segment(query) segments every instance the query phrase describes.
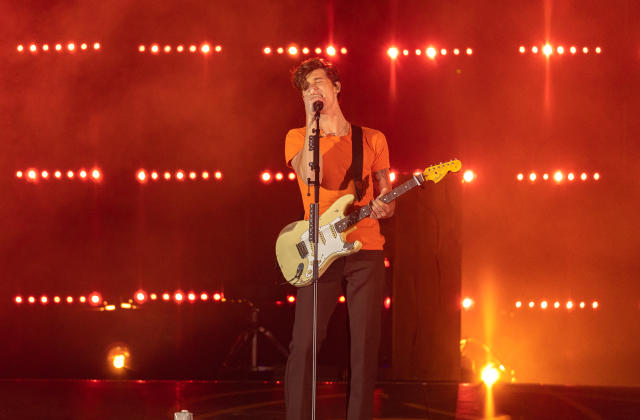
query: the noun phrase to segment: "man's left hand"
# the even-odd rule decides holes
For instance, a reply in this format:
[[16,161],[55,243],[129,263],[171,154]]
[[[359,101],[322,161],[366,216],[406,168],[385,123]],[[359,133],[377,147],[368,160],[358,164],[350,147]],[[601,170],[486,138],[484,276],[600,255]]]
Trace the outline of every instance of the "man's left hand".
[[383,202],[380,198],[390,190],[386,187],[382,188],[378,197],[371,202],[371,208],[372,210],[370,216],[373,219],[383,219],[391,217],[393,215],[395,208],[395,201],[388,204]]

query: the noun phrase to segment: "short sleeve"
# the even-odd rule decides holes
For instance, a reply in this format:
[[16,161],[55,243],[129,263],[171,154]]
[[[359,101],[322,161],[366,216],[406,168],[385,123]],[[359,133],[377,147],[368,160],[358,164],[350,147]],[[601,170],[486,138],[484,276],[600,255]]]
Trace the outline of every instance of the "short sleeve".
[[292,160],[298,153],[302,148],[304,144],[304,133],[299,129],[291,129],[287,134],[285,140],[285,161],[287,166],[291,168],[292,164],[291,165]]
[[383,169],[389,169],[390,167],[389,151],[386,139],[383,133],[378,131],[375,131],[371,141],[374,153],[374,159],[371,168],[372,172],[376,172]]

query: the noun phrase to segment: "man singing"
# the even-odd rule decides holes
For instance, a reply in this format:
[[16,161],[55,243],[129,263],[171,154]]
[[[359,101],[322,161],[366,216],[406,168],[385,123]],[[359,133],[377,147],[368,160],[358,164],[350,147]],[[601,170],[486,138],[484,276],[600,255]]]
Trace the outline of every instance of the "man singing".
[[[296,171],[305,213],[305,220],[309,218],[309,205],[313,200],[313,192],[308,196],[308,182],[316,177],[310,163],[313,159],[313,152],[308,149],[315,125],[313,104],[320,100],[323,105],[320,115],[320,158],[319,167],[320,191],[319,210],[321,215],[338,198],[350,192],[357,197],[354,206],[359,207],[371,204],[371,216],[357,224],[357,229],[346,236],[349,243],[359,239],[363,246],[359,252],[334,261],[320,279],[318,285],[318,304],[317,327],[318,349],[326,335],[327,325],[345,286],[350,327],[351,346],[350,363],[350,378],[347,407],[347,420],[373,419],[373,397],[377,368],[384,285],[383,240],[377,220],[392,217],[396,202],[386,204],[378,198],[390,190],[388,146],[384,134],[371,128],[352,126],[344,117],[338,100],[341,90],[341,83],[336,69],[332,64],[320,58],[311,58],[301,63],[293,72],[293,85],[301,92],[306,115],[306,126],[288,131],[285,143],[285,162]],[[287,420],[309,419],[311,414],[313,287],[298,288],[292,339],[285,374],[285,393]]]

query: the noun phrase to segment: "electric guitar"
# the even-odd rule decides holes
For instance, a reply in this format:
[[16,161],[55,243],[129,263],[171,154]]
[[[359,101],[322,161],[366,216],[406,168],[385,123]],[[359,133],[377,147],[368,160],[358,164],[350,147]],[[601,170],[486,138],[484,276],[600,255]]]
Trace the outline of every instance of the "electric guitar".
[[[318,277],[322,275],[335,259],[360,251],[362,245],[360,241],[346,242],[346,235],[355,229],[358,222],[371,214],[371,205],[366,205],[344,216],[345,211],[353,202],[355,198],[353,194],[346,194],[334,202],[319,218],[318,257]],[[288,225],[279,233],[276,243],[276,255],[279,266],[286,281],[297,287],[303,287],[309,285],[313,280],[313,251],[312,244],[309,239],[309,221],[302,220],[294,222]],[[421,173],[415,174],[412,178],[380,197],[384,203],[389,203],[416,186],[420,186],[426,181],[438,182],[449,172],[456,172],[460,170],[462,163],[458,160],[453,160],[448,162],[428,167]]]

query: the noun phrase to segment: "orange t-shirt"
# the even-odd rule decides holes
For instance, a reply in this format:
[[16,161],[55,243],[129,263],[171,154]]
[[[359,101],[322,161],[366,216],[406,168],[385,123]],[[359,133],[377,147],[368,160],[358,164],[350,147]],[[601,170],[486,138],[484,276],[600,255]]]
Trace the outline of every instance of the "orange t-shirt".
[[[320,150],[323,160],[323,172],[320,190],[319,210],[322,215],[337,199],[346,194],[356,194],[352,183],[347,174],[352,162],[352,133],[350,128],[349,135],[340,137],[336,136],[320,137]],[[389,168],[389,155],[387,143],[384,135],[379,131],[370,128],[362,127],[363,133],[363,171],[362,176],[364,193],[362,199],[347,210],[347,214],[359,207],[367,205],[374,197],[373,184],[375,183],[373,173],[380,170]],[[380,230],[378,221],[368,217],[359,222],[355,231],[350,232],[347,236],[349,243],[357,240],[361,241],[363,245],[362,249],[371,250],[382,250],[385,240]],[[285,146],[285,157],[287,166],[291,167],[291,161],[303,147],[306,128],[291,129],[286,135]],[[313,187],[308,190],[307,184],[298,175],[298,181],[305,213],[305,221],[309,216],[309,206],[313,201],[314,196]],[[307,191],[312,192],[308,197]]]

